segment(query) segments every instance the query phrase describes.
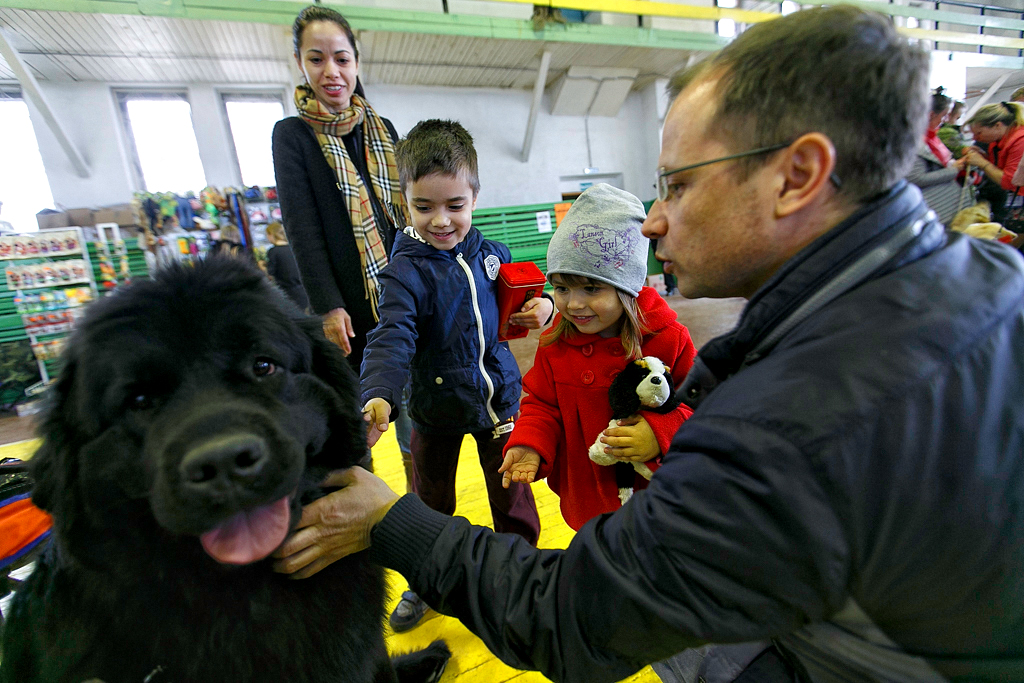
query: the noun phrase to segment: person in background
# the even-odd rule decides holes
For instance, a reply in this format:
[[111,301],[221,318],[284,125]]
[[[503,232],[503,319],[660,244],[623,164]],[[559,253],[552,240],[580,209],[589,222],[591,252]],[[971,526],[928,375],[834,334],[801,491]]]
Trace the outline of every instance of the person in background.
[[588,521],[564,550],[534,550],[526,542],[432,511],[411,495],[400,497],[376,476],[357,467],[333,475],[326,483],[342,487],[305,507],[300,528],[279,550],[275,570],[304,578],[346,554],[368,549],[370,559],[402,573],[430,605],[459,619],[505,662],[568,683],[620,681],[645,665],[705,643],[731,643],[682,653],[707,680],[782,681],[1021,681],[1024,672],[1024,352],[1024,258],[1008,246],[945,231],[906,176],[924,131],[928,109],[929,54],[900,35],[889,17],[843,4],[805,10],[752,26],[719,51],[669,81],[674,98],[664,124],[656,200],[643,228],[687,298],[743,296],[749,301],[735,329],[703,346],[679,393],[695,412],[682,426],[649,486],[618,511]]
[[246,253],[243,249],[241,239],[241,234],[239,228],[231,223],[223,224],[219,229],[219,238],[211,243],[210,254],[216,254],[232,256],[240,256]]
[[937,136],[950,151],[955,159],[959,159],[963,154],[966,144],[961,125],[959,125],[959,121],[962,116],[965,109],[965,103],[962,101],[955,101],[951,110],[945,122],[939,128],[937,132]]
[[160,234],[157,238],[157,246],[156,253],[158,266],[164,266],[184,259],[185,255],[182,251],[178,241],[178,237],[187,237],[188,233],[180,226],[176,214],[163,216]]
[[937,134],[942,123],[946,121],[952,105],[952,99],[944,94],[943,88],[939,87],[932,95],[928,122],[922,143],[918,148],[913,165],[906,179],[920,188],[927,204],[935,211],[943,225],[949,225],[959,208],[961,186],[955,181],[964,166],[965,159],[953,159],[953,154],[940,139]]
[[[306,81],[295,88],[295,105],[300,115],[283,119],[274,126],[272,147],[279,201],[286,230],[313,313],[322,317],[325,335],[345,352],[354,371],[358,374],[368,333],[378,322],[378,275],[388,262],[397,231],[409,223],[393,152],[399,136],[390,121],[380,116],[366,99],[359,78],[359,52],[351,26],[339,12],[319,4],[303,8],[293,23],[293,57]],[[410,424],[405,405],[396,417],[396,436],[406,469],[407,487],[411,485]]]
[[[535,547],[541,526],[529,484],[503,488],[499,468],[519,404],[522,383],[518,366],[506,342],[498,342],[497,278],[500,265],[512,260],[507,246],[484,238],[472,225],[472,213],[480,187],[476,152],[470,134],[458,122],[430,120],[418,123],[398,146],[397,159],[401,182],[412,210],[412,226],[398,235],[390,264],[382,272],[381,321],[368,337],[362,367],[360,386],[371,446],[386,428],[404,389],[411,382],[413,490],[429,507],[450,515],[456,508],[456,471],[464,435],[471,434],[476,442],[495,530],[516,533]],[[406,591],[389,620],[396,633],[408,630],[418,623],[428,607],[413,591]],[[549,300],[535,297],[511,318],[513,323],[538,330],[554,310]]]
[[[692,411],[682,405],[665,415],[645,410],[618,422],[618,428],[608,428],[613,415],[608,391],[614,377],[630,363],[649,355],[658,358],[673,377],[673,392],[689,370],[697,353],[687,330],[677,320],[677,315],[654,289],[645,286],[649,240],[640,233],[646,215],[641,202],[629,193],[602,183],[590,187],[575,200],[549,243],[547,254],[548,278],[554,289],[554,300],[560,315],[541,338],[534,365],[522,381],[525,391],[521,414],[504,450],[503,486],[546,478],[551,489],[558,495],[563,519],[576,531],[593,517],[622,507],[615,467],[598,465],[588,457],[588,450],[599,436],[607,454],[627,462],[644,462],[655,472],[677,429]],[[634,473],[632,490],[647,488],[648,480]]]
[[[975,141],[988,144],[987,152],[975,146],[967,148],[965,156],[969,164],[980,168],[989,182],[1001,190],[1016,195],[1024,191],[1013,183],[1013,178],[1024,154],[1024,104],[1013,102],[1001,102],[983,106],[967,121]],[[1002,223],[1007,215],[1006,199],[1002,201],[992,201],[992,221]]]
[[1010,101],[1024,103],[1024,87],[1017,88],[1011,95]]
[[308,298],[303,288],[296,263],[283,226],[280,222],[275,221],[267,225],[266,232],[267,239],[272,245],[267,252],[267,273],[271,278],[301,310],[305,311],[308,306]]

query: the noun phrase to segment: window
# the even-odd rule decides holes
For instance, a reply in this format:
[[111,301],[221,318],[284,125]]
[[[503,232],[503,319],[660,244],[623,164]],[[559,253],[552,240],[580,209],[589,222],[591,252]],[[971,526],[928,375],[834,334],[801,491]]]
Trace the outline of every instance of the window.
[[257,185],[263,187],[276,185],[271,146],[272,131],[275,124],[284,117],[284,108],[280,96],[270,95],[243,95],[225,94],[223,98],[242,181],[245,186]]
[[[737,32],[737,25],[735,20],[729,18],[721,19],[716,22],[716,29],[719,36],[723,37],[732,38],[736,36]],[[737,0],[717,0],[716,5],[721,8],[736,8],[738,4]]]
[[191,107],[184,93],[134,93],[118,93],[125,125],[134,153],[137,173],[143,189],[149,192],[173,192],[179,194],[201,191],[207,185],[192,122]]
[[35,231],[38,227],[35,214],[41,210],[55,206],[39,149],[36,136],[29,117],[28,107],[18,94],[0,93],[0,177],[0,221],[10,222],[15,230],[20,232]]

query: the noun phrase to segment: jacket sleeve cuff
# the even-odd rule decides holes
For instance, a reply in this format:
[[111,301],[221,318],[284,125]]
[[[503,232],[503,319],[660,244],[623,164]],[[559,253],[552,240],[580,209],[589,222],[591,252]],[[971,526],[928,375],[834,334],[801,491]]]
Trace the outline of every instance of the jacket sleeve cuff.
[[676,433],[682,424],[693,412],[685,406],[681,405],[676,410],[664,415],[644,411],[640,413],[647,421],[655,435],[662,455],[666,454]]
[[370,561],[399,572],[412,582],[427,558],[437,539],[453,518],[429,508],[415,494],[405,494],[388,512],[383,519],[371,531]]

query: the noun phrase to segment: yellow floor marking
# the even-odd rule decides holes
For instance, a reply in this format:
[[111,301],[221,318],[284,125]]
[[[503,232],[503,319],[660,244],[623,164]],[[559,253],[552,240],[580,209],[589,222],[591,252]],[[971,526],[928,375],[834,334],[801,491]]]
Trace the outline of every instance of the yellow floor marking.
[[[493,655],[482,642],[456,619],[436,614],[431,611],[421,625],[404,634],[394,634],[387,628],[388,645],[392,652],[408,652],[424,647],[437,638],[444,638],[454,654],[440,683],[504,683],[512,680],[518,683],[538,683],[550,680],[536,672],[526,672],[507,666]],[[462,445],[456,483],[457,499],[456,515],[466,517],[472,524],[493,527],[485,487],[474,440],[467,436]],[[565,548],[572,539],[574,531],[564,523],[559,510],[558,498],[543,481],[532,485],[542,525],[539,548]],[[405,492],[405,476],[392,426],[373,449],[374,471],[397,492]],[[387,613],[393,609],[408,584],[400,574],[389,572],[391,592]],[[649,666],[627,679],[623,683],[660,683],[660,679]]]
[[[538,672],[525,672],[509,667],[495,657],[482,642],[456,619],[431,612],[421,625],[404,634],[394,634],[387,630],[388,645],[392,652],[408,652],[424,647],[437,638],[445,638],[454,655],[440,683],[504,683],[512,680],[518,683],[537,683],[549,680]],[[492,523],[475,442],[468,436],[462,447],[457,477],[457,515],[466,517],[471,523],[491,527]],[[542,525],[539,546],[543,548],[565,548],[575,533],[563,522],[558,505],[558,497],[542,482],[532,485]],[[373,451],[375,471],[397,492],[405,491],[405,476],[398,447],[392,429],[385,433]],[[0,458],[13,457],[29,460],[41,443],[38,438],[0,445]],[[391,611],[408,585],[400,574],[389,572],[391,592],[387,612]],[[626,679],[624,683],[660,683],[660,679],[649,666]]]

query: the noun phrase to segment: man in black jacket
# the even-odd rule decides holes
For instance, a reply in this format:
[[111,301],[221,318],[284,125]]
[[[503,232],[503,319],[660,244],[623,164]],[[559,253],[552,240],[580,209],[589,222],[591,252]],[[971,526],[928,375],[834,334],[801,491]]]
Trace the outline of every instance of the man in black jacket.
[[305,577],[340,556],[369,547],[376,560],[401,572],[429,604],[460,619],[506,662],[562,681],[611,682],[684,649],[707,643],[745,643],[715,650],[698,666],[709,681],[720,663],[747,670],[736,680],[884,681],[931,680],[1024,680],[1024,289],[1024,261],[1006,246],[946,234],[915,188],[904,181],[926,118],[928,59],[899,36],[887,18],[847,6],[801,12],[756,26],[697,68],[672,79],[677,95],[666,119],[656,201],[644,226],[684,295],[750,299],[735,330],[706,344],[680,390],[695,412],[679,431],[649,487],[617,512],[588,522],[564,551],[541,550],[426,509],[414,496],[399,498],[370,473],[350,471],[334,476],[343,489],[306,508],[300,530],[281,548],[278,570]]

